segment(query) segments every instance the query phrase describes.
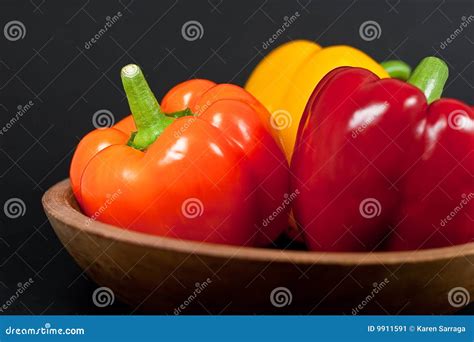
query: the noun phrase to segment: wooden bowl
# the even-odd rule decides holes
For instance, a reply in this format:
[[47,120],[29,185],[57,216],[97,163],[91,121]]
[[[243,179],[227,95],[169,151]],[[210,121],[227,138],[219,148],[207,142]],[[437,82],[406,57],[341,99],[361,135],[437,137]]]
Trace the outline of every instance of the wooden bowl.
[[349,314],[439,314],[457,311],[474,298],[474,243],[444,248],[406,252],[346,253],[330,253],[239,247],[187,241],[148,235],[122,229],[90,219],[81,213],[71,191],[69,180],[65,180],[48,189],[42,200],[45,211],[59,239],[84,271],[96,282],[113,290],[114,295],[137,310],[165,314],[209,313],[214,314],[316,314],[320,313]]

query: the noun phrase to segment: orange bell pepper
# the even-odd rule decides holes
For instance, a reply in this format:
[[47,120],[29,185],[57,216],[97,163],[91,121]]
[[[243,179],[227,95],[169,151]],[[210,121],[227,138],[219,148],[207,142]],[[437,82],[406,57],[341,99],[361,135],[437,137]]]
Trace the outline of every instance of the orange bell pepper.
[[282,202],[289,186],[288,166],[284,154],[272,135],[268,111],[251,95],[238,86],[197,79],[178,84],[167,93],[160,106],[148,86],[140,69],[135,64],[122,68],[122,79],[132,114],[112,127],[92,131],[80,141],[71,164],[70,175],[73,191],[83,211],[92,218],[124,228],[152,234],[194,240],[241,245],[261,246],[274,240],[287,227],[288,207],[269,222],[265,221]]

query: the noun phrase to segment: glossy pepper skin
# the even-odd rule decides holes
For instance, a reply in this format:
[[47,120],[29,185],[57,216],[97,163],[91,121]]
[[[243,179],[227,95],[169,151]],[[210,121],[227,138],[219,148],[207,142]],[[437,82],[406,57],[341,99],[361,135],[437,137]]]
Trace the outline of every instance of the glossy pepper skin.
[[[463,198],[474,191],[473,138],[472,109],[456,100],[444,99],[428,104],[435,96],[425,87],[425,93],[413,85],[392,79],[380,79],[370,71],[358,68],[343,67],[330,72],[320,83],[311,96],[299,126],[298,138],[291,166],[294,177],[292,187],[301,191],[293,208],[297,222],[302,226],[310,250],[343,251],[399,250],[438,247],[472,241],[474,234],[472,219],[474,215],[474,201],[466,201],[462,212],[442,229],[438,229],[441,219],[450,213]],[[463,129],[452,129],[448,123],[450,115],[463,112]],[[431,80],[425,77],[425,86]]]
[[422,139],[423,152],[420,158],[408,175],[403,189],[404,197],[397,220],[399,224],[395,227],[394,233],[389,240],[387,248],[391,250],[411,250],[419,248],[432,248],[455,245],[473,241],[474,237],[474,110],[462,102],[452,99],[441,99],[431,104],[426,112],[425,129]]
[[323,77],[330,71],[341,66],[351,66],[365,68],[373,72],[381,78],[386,78],[390,76],[380,64],[364,53],[359,50],[349,46],[332,46],[324,48],[314,42],[303,40],[295,40],[280,46],[274,50],[259,63],[252,73],[244,88],[255,96],[273,115],[276,122],[279,136],[288,160],[290,160],[293,152],[299,122],[307,102],[313,90]]
[[[240,87],[228,84],[216,84],[210,81],[197,79],[181,83],[167,93],[160,108],[150,90],[144,111],[157,104],[159,115],[152,119],[165,123],[155,139],[149,139],[148,126],[138,119],[143,101],[130,101],[134,91],[124,83],[134,119],[128,117],[111,128],[96,130],[85,136],[79,144],[72,161],[70,174],[73,191],[83,211],[91,217],[98,213],[97,219],[124,228],[151,234],[194,240],[228,244],[260,246],[270,243],[287,227],[287,213],[278,216],[268,226],[261,223],[278,207],[288,190],[288,167],[284,155],[269,130],[269,114],[259,102]],[[196,115],[173,118],[163,113],[191,110]],[[140,148],[141,141],[151,141],[145,148]],[[139,133],[130,136],[136,125]],[[143,92],[138,90],[139,98],[143,98]],[[107,210],[101,210],[106,202]]]

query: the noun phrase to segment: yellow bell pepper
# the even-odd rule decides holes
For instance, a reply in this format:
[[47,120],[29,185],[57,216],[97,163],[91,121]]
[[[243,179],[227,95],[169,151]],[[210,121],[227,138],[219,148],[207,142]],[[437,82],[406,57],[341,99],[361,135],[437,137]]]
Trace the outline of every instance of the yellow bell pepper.
[[299,123],[307,101],[319,81],[331,70],[341,66],[363,67],[373,72],[381,78],[386,78],[390,77],[388,73],[383,66],[361,51],[349,46],[332,46],[324,48],[313,42],[305,40],[296,40],[282,45],[275,49],[258,64],[245,85],[245,89],[255,96],[272,114],[274,120],[272,124],[278,133],[281,144],[289,161],[292,155]]

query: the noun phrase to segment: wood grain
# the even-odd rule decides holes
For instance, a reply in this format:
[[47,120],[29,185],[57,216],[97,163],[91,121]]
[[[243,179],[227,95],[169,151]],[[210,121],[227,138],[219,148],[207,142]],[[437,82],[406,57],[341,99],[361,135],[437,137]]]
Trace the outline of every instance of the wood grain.
[[[179,310],[179,314],[203,313],[222,314],[383,314],[439,314],[452,312],[461,309],[450,304],[447,293],[455,287],[463,287],[469,292],[470,298],[474,301],[474,243],[444,248],[406,252],[332,253],[280,250],[219,245],[166,238],[129,231],[96,221],[92,221],[80,212],[72,194],[68,180],[64,180],[47,191],[43,197],[43,206],[52,226],[64,246],[85,272],[98,284],[111,288],[117,297],[127,303],[138,312],[174,314],[182,304],[184,309]],[[291,303],[278,307],[272,304],[270,294],[276,287],[286,287],[291,293]],[[196,294],[196,289],[205,286],[203,290]]]

